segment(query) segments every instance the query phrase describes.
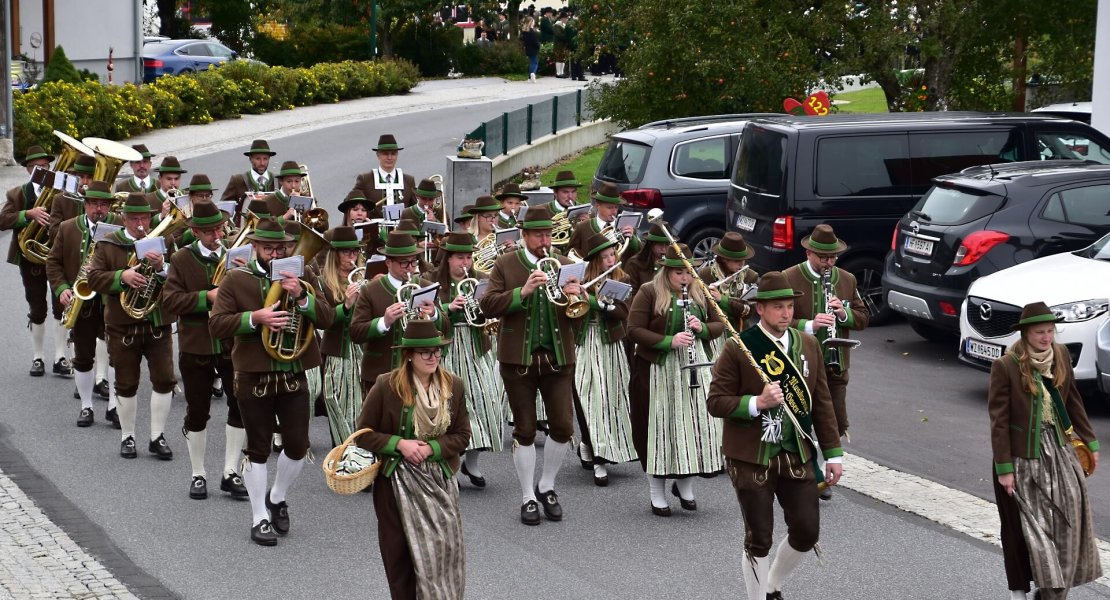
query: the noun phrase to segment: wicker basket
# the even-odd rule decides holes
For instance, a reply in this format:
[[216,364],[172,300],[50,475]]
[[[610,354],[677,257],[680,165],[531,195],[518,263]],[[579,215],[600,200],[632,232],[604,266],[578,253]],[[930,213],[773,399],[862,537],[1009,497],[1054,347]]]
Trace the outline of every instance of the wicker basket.
[[360,436],[373,430],[369,428],[363,428],[351,434],[343,443],[329,451],[324,460],[322,466],[329,488],[336,493],[344,495],[351,495],[359,492],[371,485],[377,475],[381,465],[380,460],[355,474],[336,473],[336,466],[342,458],[344,452],[349,445]]

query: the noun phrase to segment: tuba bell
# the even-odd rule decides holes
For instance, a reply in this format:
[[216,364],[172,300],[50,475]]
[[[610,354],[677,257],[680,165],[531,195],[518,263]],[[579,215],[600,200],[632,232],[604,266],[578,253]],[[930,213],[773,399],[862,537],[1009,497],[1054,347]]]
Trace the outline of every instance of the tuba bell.
[[[37,221],[33,220],[18,233],[18,243],[23,256],[29,261],[36,264],[45,264],[50,251],[49,240],[49,229],[41,226]],[[54,129],[53,134],[63,142],[63,148],[54,166],[54,172],[63,173],[71,169],[80,155],[95,156],[94,151],[84,144],[70,136]],[[43,208],[48,214],[52,207],[54,198],[63,191],[46,185],[40,192],[34,202],[34,208]]]
[[[309,347],[315,339],[315,326],[296,310],[297,300],[285,293],[284,289],[275,282],[270,287],[264,302],[264,307],[279,303],[278,310],[289,313],[289,319],[285,327],[275,330],[263,325],[262,330],[262,344],[268,355],[276,361],[287,363],[298,359]],[[321,251],[329,245],[326,239],[318,232],[301,223],[301,235],[291,255],[301,255],[307,265]],[[302,278],[301,283],[310,294],[315,295],[315,288]]]

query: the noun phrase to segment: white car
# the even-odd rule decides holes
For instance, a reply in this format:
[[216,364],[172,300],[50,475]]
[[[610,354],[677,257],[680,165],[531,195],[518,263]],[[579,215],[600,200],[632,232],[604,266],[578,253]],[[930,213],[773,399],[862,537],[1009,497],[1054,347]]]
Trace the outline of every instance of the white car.
[[1077,382],[1082,385],[1095,384],[1099,377],[1096,361],[1098,330],[1110,319],[1110,237],[1109,233],[1090,246],[1081,250],[1048,256],[1022,263],[976,280],[970,287],[961,308],[959,359],[966,364],[988,370],[992,362],[1003,355],[1007,347],[1019,338],[1019,334],[1010,330],[1018,321],[1023,307],[1030,302],[1043,301],[1064,321],[1058,323],[1056,341],[1066,346],[1071,354]]

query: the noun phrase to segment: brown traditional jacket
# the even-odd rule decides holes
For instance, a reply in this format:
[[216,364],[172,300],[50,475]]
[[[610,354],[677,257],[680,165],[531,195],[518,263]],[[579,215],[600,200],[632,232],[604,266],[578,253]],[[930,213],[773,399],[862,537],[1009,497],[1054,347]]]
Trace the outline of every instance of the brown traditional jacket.
[[660,268],[658,264],[649,264],[648,254],[643,254],[650,251],[634,252],[629,249],[625,254],[623,260],[622,268],[629,277],[628,283],[632,286],[633,300],[642,285],[651,281],[657,271]]
[[[382,190],[375,189],[375,170],[357,175],[354,189],[360,190],[366,199],[375,205],[383,196]],[[416,183],[413,176],[404,172],[402,168],[403,180],[403,203],[407,206],[412,206],[416,201],[415,193]]]
[[[794,301],[795,312],[792,326],[804,331],[806,324],[817,314],[826,310],[825,297],[820,278],[813,275],[803,262],[787,269],[784,274],[794,290],[803,294]],[[835,296],[849,302],[846,322],[837,321],[838,337],[848,337],[846,330],[864,330],[868,325],[870,314],[857,292],[855,277],[849,272],[835,266],[831,276]],[[840,348],[841,373],[850,368],[850,348]],[[820,342],[828,337],[828,328],[815,328],[813,333]]]
[[46,274],[55,295],[60,296],[63,291],[71,288],[77,276],[91,242],[91,232],[88,227],[85,217],[80,217],[70,219],[60,224],[58,231],[53,241],[46,265]]
[[1013,457],[1030,459],[1040,457],[1040,442],[1042,427],[1042,402],[1051,402],[1058,440],[1061,446],[1068,446],[1063,436],[1063,421],[1057,409],[1057,401],[1062,405],[1075,432],[1093,451],[1099,451],[1099,443],[1086,413],[1083,400],[1076,386],[1070,354],[1066,347],[1054,343],[1056,358],[1069,366],[1062,386],[1056,387],[1051,378],[1043,380],[1050,396],[1046,397],[1042,393],[1032,394],[1025,390],[1018,362],[1012,353],[1008,352],[992,364],[988,397],[988,408],[991,424],[991,441],[996,475],[1014,472]]
[[222,194],[220,201],[236,201],[236,223],[244,212],[244,202],[247,192],[274,192],[275,178],[270,172],[264,187],[257,184],[257,173],[251,170],[243,173],[237,173],[230,176]]
[[[762,441],[762,420],[760,416],[752,417],[749,411],[751,405],[765,386],[758,371],[745,356],[733,338],[725,342],[721,355],[715,361],[707,402],[709,414],[723,419],[722,453],[729,458],[753,464],[767,464],[772,445]],[[818,443],[825,459],[843,455],[838,434],[836,417],[833,409],[820,347],[814,336],[795,330],[788,330],[791,336],[790,350],[791,360],[802,376],[809,391],[812,404],[809,411]],[[804,461],[809,461],[814,449],[798,435],[800,453]]]
[[[262,272],[256,262],[252,261],[246,265],[228,271],[220,286],[220,291],[209,317],[209,331],[213,338],[222,339],[235,336],[235,341],[232,356],[234,370],[244,372],[300,372],[320,365],[321,361],[318,342],[314,339],[299,359],[289,362],[278,361],[271,358],[263,347],[261,339],[262,325],[257,323],[252,327],[250,313],[263,307],[266,296],[272,284],[268,273]],[[326,329],[331,326],[335,315],[334,309],[326,299],[309,294],[306,308],[297,307],[296,312],[313,323],[319,329]]]
[[144,188],[140,188],[134,176],[130,176],[116,181],[113,187],[113,193],[125,192],[134,193],[149,193],[157,190],[157,179],[152,175],[148,177],[148,185]]
[[[126,236],[123,229],[97,244],[96,252],[88,270],[88,279],[93,290],[101,294],[105,309],[105,325],[123,326],[148,323],[155,327],[167,326],[175,318],[166,312],[159,299],[157,308],[150,312],[146,318],[141,320],[134,319],[125,312],[121,304],[121,293],[124,289],[122,278],[123,271],[128,269],[129,261],[134,251],[134,242]],[[163,277],[159,273],[152,277]]]
[[58,228],[60,224],[68,220],[84,214],[83,205],[76,202],[68,196],[61,194],[56,194],[52,200],[50,214],[51,220],[51,224],[49,228],[49,236],[52,241],[57,234]]
[[212,276],[226,252],[218,256],[204,257],[198,247],[198,241],[174,253],[170,259],[169,275],[162,293],[162,304],[168,312],[179,316],[178,323],[179,348],[181,352],[200,355],[229,354],[232,339],[228,336],[226,340],[214,339],[209,332],[209,314],[213,307],[207,297],[207,291],[212,288]]
[[[458,282],[452,281],[448,287],[444,287],[441,280],[441,286],[439,290],[439,309],[442,314],[447,316],[448,320],[445,324],[443,334],[446,339],[452,339],[456,332],[455,325],[467,323],[463,309],[454,313],[450,312],[449,306],[458,294]],[[464,331],[472,336],[476,346],[479,350],[479,356],[484,356],[492,347],[490,336],[486,335],[481,328],[469,327],[464,330],[460,328],[460,333]],[[469,275],[481,281],[489,278],[486,274],[474,271]]]
[[[377,279],[363,285],[349,320],[349,333],[353,342],[365,344],[361,369],[361,380],[371,385],[380,374],[388,372],[400,365],[401,352],[391,347],[400,343],[403,332],[400,319],[394,322],[389,330],[383,334],[378,331],[378,324],[388,307],[397,302],[396,298],[397,288],[393,286],[387,274]],[[436,327],[442,330],[442,310],[437,314]],[[423,287],[432,283],[421,278],[418,283]]]
[[[547,299],[542,287],[538,288],[527,298],[521,298],[521,289],[535,268],[526,256],[524,249],[499,256],[490,274],[487,289],[480,301],[480,308],[487,317],[500,319],[498,359],[502,364],[529,366],[532,360],[532,349],[540,335],[536,330],[540,322],[540,311],[547,311],[547,321],[552,327],[551,332],[557,364],[561,366],[574,364],[578,322],[566,316],[564,308],[550,303]],[[571,260],[563,256],[556,256],[561,264],[572,264]]]
[[[589,238],[593,235],[600,232],[602,228],[598,224],[596,216],[591,215],[588,219],[573,225],[571,234],[567,249],[568,253],[573,248],[579,256],[584,258],[589,249],[586,245]],[[634,235],[629,242],[628,246],[625,253],[630,256],[638,252],[642,247],[642,241]],[[627,261],[623,264],[628,264]]]
[[35,197],[33,185],[28,182],[20,186],[9,189],[6,193],[6,201],[0,212],[0,231],[7,230],[12,230],[7,261],[11,264],[18,264],[22,259],[22,253],[19,247],[18,240],[20,231],[30,223],[24,212],[33,207]]
[[[628,320],[628,336],[636,345],[636,354],[653,363],[662,363],[673,351],[671,344],[674,335],[683,331],[686,327],[682,320],[682,311],[676,296],[671,303],[671,309],[661,315],[653,313],[657,293],[654,283],[649,282],[642,286],[634,298]],[[690,312],[703,322],[702,331],[694,335],[704,343],[720,336],[724,330],[724,325],[711,310],[708,314],[704,309],[692,303]]]
[[[412,407],[404,407],[403,401],[389,384],[390,373],[384,373],[377,377],[364,402],[355,429],[370,428],[374,431],[364,434],[357,439],[360,447],[373,451],[385,460],[378,475],[390,477],[398,461],[404,460],[396,445],[403,439],[417,439],[414,432]],[[444,435],[426,440],[434,453],[427,459],[441,464],[448,476],[453,476],[459,467],[461,454],[469,444],[471,433],[462,380],[452,375],[452,393],[447,405],[450,412],[451,421]]]

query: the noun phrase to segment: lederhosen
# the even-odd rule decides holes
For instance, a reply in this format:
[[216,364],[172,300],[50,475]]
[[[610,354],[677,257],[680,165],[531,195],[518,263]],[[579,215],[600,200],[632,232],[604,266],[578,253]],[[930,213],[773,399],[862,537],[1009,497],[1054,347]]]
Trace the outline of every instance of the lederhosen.
[[[92,233],[84,216],[80,216],[61,224],[52,246],[46,269],[54,291],[54,295],[59,299],[64,291],[71,288],[92,246]],[[92,299],[83,302],[69,337],[74,349],[72,365],[77,372],[89,372],[95,365],[96,339],[104,339],[105,335],[102,295],[97,293]],[[78,248],[70,248],[76,243]]]

